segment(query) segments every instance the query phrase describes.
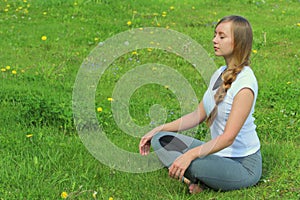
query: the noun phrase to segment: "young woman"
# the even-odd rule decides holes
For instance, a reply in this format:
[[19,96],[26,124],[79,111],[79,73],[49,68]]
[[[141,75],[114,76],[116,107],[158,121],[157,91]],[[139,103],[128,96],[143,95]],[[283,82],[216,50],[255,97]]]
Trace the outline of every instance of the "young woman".
[[[182,180],[188,180],[190,193],[196,193],[201,191],[203,185],[213,189],[225,191],[238,189],[248,187],[254,185],[259,181],[262,171],[262,160],[260,150],[260,142],[256,132],[253,114],[258,91],[257,81],[249,65],[252,46],[252,30],[248,21],[244,18],[240,16],[227,16],[220,20],[216,26],[213,41],[215,55],[223,57],[227,65],[221,67],[215,72],[211,78],[210,84],[196,110],[174,121],[155,128],[142,137],[139,146],[140,155],[148,155],[151,145],[161,161],[169,170],[169,176]],[[189,129],[205,121],[209,124],[211,135],[211,140],[205,143],[194,138],[177,133],[178,132]]]

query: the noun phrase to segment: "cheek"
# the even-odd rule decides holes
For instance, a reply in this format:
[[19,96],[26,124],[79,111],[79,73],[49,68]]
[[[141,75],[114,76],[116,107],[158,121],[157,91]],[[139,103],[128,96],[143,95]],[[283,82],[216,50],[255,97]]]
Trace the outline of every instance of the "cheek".
[[234,43],[231,39],[230,44],[231,48],[234,49]]
[[230,49],[230,51],[233,51],[234,49],[234,44],[231,44]]
[[233,51],[234,47],[234,43],[232,41],[228,41],[227,46],[227,50],[229,51]]
[[234,43],[232,41],[231,45],[232,51],[234,48]]

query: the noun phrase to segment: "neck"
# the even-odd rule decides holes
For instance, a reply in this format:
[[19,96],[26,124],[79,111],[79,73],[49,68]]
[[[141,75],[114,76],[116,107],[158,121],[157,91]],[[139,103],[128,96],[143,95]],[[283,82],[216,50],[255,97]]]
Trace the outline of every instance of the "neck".
[[227,68],[231,68],[233,65],[233,59],[231,58],[226,58],[224,57],[226,65],[227,65]]
[[231,58],[230,60],[225,58],[225,62],[228,69],[231,65]]

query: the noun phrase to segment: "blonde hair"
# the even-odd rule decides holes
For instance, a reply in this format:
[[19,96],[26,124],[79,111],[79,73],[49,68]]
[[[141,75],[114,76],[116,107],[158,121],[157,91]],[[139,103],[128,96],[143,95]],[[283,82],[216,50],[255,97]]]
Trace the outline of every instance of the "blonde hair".
[[223,82],[218,89],[214,97],[216,105],[208,117],[207,122],[208,126],[211,126],[217,114],[218,110],[218,104],[222,102],[226,96],[227,92],[231,85],[235,80],[237,76],[244,67],[245,66],[250,66],[250,57],[252,48],[252,44],[253,36],[252,29],[250,23],[244,18],[240,16],[236,16],[232,15],[233,16],[227,16],[221,19],[216,26],[216,27],[220,24],[224,22],[232,22],[232,31],[234,44],[233,49],[233,61],[231,65],[226,67],[228,68],[223,72],[222,77]]

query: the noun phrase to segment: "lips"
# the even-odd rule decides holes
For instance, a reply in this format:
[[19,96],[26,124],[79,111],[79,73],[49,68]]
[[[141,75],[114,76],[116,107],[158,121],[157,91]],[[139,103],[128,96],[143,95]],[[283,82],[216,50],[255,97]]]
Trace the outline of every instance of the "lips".
[[214,47],[214,50],[217,51],[220,49],[218,47]]

